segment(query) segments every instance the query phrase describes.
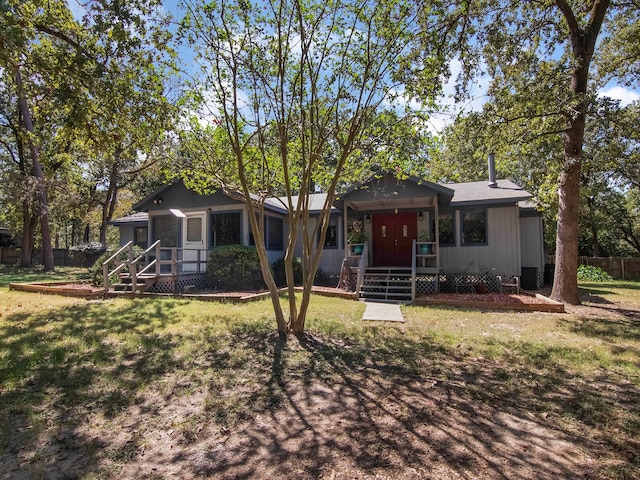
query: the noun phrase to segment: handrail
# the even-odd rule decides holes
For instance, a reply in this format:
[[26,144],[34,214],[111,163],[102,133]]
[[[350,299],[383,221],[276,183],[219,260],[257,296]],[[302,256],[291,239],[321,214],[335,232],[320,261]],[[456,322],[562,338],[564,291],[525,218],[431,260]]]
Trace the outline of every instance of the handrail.
[[[181,269],[179,265],[188,264],[192,264],[196,266],[195,271],[190,273],[203,273],[203,264],[206,264],[207,250],[201,249],[179,249],[175,247],[169,247],[161,248],[159,239],[134,258],[133,257],[133,242],[129,242],[123,246],[106,261],[103,264],[103,274],[105,287],[105,291],[109,291],[110,287],[109,282],[109,277],[121,271],[125,266],[129,266],[129,273],[131,280],[131,285],[133,293],[137,291],[138,278],[142,275],[152,270],[155,265],[155,275],[160,275],[162,265],[171,265],[171,275],[176,276]],[[128,259],[119,264],[114,270],[108,272],[108,264],[122,254],[125,250],[129,250]],[[197,257],[193,260],[185,260],[178,255],[178,251],[192,250],[197,252]],[[143,261],[147,256],[155,248],[155,258],[147,264],[138,272],[137,265]],[[164,249],[171,252],[170,259],[166,260],[161,260],[161,253]]]
[[133,260],[132,260],[131,264],[136,263],[142,259],[151,250],[156,248],[156,246],[160,244],[160,240],[158,240],[155,242],[145,250],[137,257]]
[[130,260],[129,265],[129,272],[131,277],[132,289],[132,293],[137,293],[137,283],[138,275],[140,274],[137,270],[136,264],[143,258],[144,258],[149,251],[156,248],[156,246],[160,244],[160,240],[157,240],[137,257],[134,259]]
[[417,243],[414,238],[412,241],[412,251],[411,258],[412,256],[411,273],[411,302],[414,303],[416,295],[416,257]]
[[108,268],[108,264],[112,261],[124,251],[132,246],[133,241],[130,241],[122,247],[102,264],[103,268],[103,280],[105,291],[108,292],[110,288],[109,282],[109,278],[114,274],[121,270],[127,263],[122,263],[116,267],[113,271],[109,272]]
[[359,296],[360,290],[363,279],[364,271],[368,265],[368,243],[366,240],[364,243],[362,252],[359,260],[358,267],[357,279],[356,284],[356,291],[355,295],[357,299]]

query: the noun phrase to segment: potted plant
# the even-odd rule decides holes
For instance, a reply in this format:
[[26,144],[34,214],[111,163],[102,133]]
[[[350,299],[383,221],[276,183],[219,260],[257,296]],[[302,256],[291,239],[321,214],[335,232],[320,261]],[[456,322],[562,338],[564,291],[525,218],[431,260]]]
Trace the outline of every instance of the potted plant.
[[[419,245],[419,253],[423,255],[428,255],[432,253],[432,245],[423,243]],[[418,242],[428,242],[430,241],[428,229],[422,229],[418,237]]]
[[348,242],[351,247],[352,254],[357,255],[362,255],[363,245],[367,240],[367,235],[363,227],[362,221],[358,220],[354,220],[351,224],[348,233],[347,238]]

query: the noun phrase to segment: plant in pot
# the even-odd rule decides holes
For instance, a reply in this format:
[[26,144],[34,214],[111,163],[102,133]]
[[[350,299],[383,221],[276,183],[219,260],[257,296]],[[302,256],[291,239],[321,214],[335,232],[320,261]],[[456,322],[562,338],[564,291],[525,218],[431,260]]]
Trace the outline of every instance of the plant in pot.
[[357,255],[362,255],[363,245],[367,239],[367,235],[363,227],[362,221],[358,220],[354,220],[351,224],[348,232],[347,239],[349,244],[351,248],[352,254]]
[[[432,244],[419,244],[419,254],[424,255],[428,255],[432,253]],[[418,242],[429,242],[430,238],[428,230],[422,229],[418,237]]]

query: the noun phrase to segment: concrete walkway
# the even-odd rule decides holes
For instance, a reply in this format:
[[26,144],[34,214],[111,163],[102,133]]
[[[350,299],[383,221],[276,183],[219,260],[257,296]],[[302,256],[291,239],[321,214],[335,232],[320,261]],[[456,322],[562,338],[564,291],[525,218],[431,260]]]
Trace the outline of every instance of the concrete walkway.
[[405,322],[404,321],[399,305],[395,303],[371,302],[365,302],[366,307],[362,319],[362,320],[375,321]]

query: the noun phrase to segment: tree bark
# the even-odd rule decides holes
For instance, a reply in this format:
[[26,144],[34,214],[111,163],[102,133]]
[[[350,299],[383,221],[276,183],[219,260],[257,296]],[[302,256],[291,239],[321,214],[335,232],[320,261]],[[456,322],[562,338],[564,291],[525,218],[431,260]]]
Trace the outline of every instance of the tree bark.
[[119,169],[120,167],[119,162],[122,151],[119,147],[115,153],[115,161],[111,169],[109,180],[109,184],[106,193],[106,197],[102,207],[101,223],[99,235],[99,240],[101,244],[106,245],[106,235],[108,222],[112,219],[116,204],[119,187],[118,183]]
[[33,250],[35,233],[38,221],[38,217],[32,214],[29,207],[29,202],[25,200],[23,204],[22,216],[23,220],[23,229],[21,253],[21,267],[29,267],[33,266],[32,256]]
[[25,129],[29,136],[28,142],[33,166],[33,172],[39,183],[37,193],[37,198],[39,206],[39,211],[41,231],[43,263],[45,271],[54,271],[54,258],[49,225],[48,212],[48,205],[46,188],[44,175],[41,163],[39,157],[39,149],[33,138],[35,133],[33,126],[31,114],[24,91],[19,66],[14,66],[14,76],[18,93],[19,107]]
[[591,4],[590,17],[585,27],[580,26],[567,0],[556,0],[556,4],[567,22],[570,37],[573,63],[570,88],[572,99],[567,107],[567,126],[563,135],[564,159],[559,180],[559,195],[558,222],[556,244],[556,263],[554,281],[551,298],[558,301],[571,304],[580,304],[577,280],[579,215],[579,193],[587,101],[586,97],[588,84],[589,70],[595,48],[595,44],[610,2],[609,0],[596,0]]

